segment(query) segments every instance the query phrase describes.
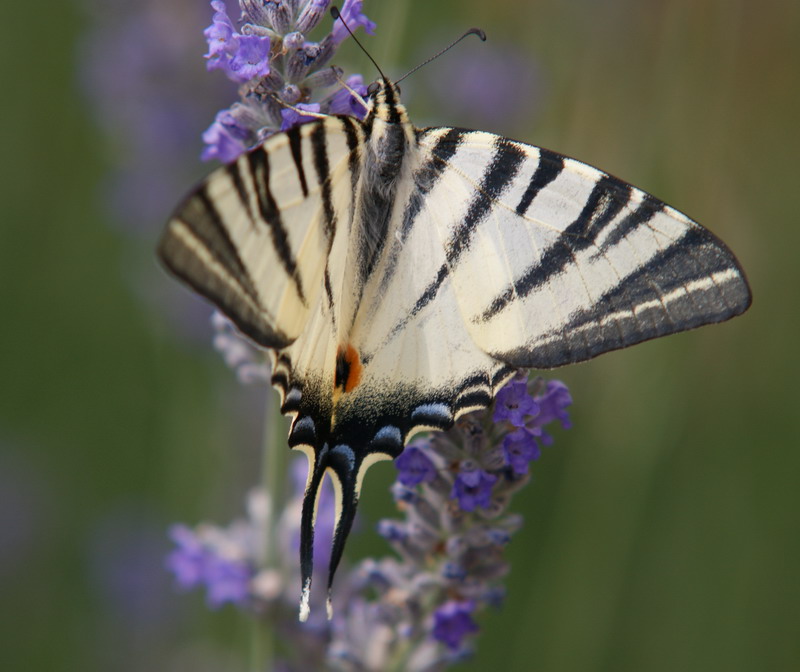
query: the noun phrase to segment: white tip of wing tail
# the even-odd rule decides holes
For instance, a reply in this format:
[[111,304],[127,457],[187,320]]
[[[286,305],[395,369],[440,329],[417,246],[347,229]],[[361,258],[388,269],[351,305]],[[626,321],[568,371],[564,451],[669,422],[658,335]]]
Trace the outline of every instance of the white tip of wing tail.
[[328,621],[332,620],[333,616],[333,610],[331,596],[329,592],[326,603],[327,617]]
[[311,581],[307,581],[303,584],[300,603],[299,620],[302,622],[306,622],[310,613],[309,602]]

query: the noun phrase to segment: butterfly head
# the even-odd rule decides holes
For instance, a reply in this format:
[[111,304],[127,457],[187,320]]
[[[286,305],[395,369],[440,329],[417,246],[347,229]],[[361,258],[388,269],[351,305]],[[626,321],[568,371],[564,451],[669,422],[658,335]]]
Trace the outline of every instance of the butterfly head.
[[370,104],[369,115],[388,123],[397,124],[404,124],[409,122],[406,110],[400,101],[400,89],[398,85],[386,78],[381,77],[369,86],[367,92]]

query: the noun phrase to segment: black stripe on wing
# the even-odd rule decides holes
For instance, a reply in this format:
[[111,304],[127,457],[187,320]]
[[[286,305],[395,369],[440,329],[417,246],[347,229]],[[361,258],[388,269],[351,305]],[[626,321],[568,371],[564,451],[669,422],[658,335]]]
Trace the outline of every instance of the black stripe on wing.
[[447,261],[451,268],[457,263],[461,255],[470,245],[472,235],[480,223],[492,209],[493,205],[502,198],[503,194],[513,183],[527,155],[519,146],[502,138],[496,138],[494,145],[494,156],[484,170],[480,182],[463,219],[458,225],[445,247]]
[[261,303],[257,291],[219,212],[208,194],[207,184],[203,184],[178,208],[159,243],[157,254],[164,266],[202,296],[208,299],[233,320],[239,330],[260,345],[268,347],[286,347],[293,339],[275,327],[275,319]]
[[[559,236],[536,263],[531,265],[509,286],[500,293],[480,316],[479,321],[488,321],[512,302],[546,286],[554,277],[563,273],[570,266],[575,264],[576,254],[582,250],[593,247],[598,236],[615,219],[630,200],[632,189],[629,185],[604,174],[596,183],[579,215]],[[665,204],[659,202],[659,208],[651,207],[649,218]],[[650,202],[657,202],[651,197]]]
[[[449,275],[450,270],[469,245],[472,234],[491,210],[494,204],[512,184],[526,157],[524,151],[517,145],[502,138],[496,138],[493,159],[484,169],[479,186],[469,205],[463,221],[459,224],[446,247],[446,263],[441,266],[414,303],[412,309],[398,320],[389,333],[384,344],[397,337],[417,314],[434,301],[441,287]],[[430,148],[431,156],[415,174],[417,189],[412,194],[405,212],[400,239],[391,251],[397,256],[424,203],[424,199],[446,170],[448,166],[447,161],[454,155],[461,144],[473,131],[450,128]],[[380,286],[385,289],[392,277],[398,259],[391,258]],[[418,131],[419,138],[428,131]]]
[[331,182],[331,173],[327,150],[327,131],[324,124],[318,124],[309,137],[311,143],[313,162],[317,178],[320,185],[324,220],[324,229],[326,240],[332,241],[335,233],[337,224],[335,210],[333,204]]
[[[655,217],[658,212],[663,211],[666,206],[663,202],[647,193],[642,192],[642,201],[633,208],[628,210],[627,214],[617,223],[604,239],[602,247],[597,250],[596,255],[601,255],[605,251],[619,244],[626,236],[647,223]],[[618,182],[617,187],[618,193],[623,186],[627,188],[629,201],[632,190],[632,186]]]
[[517,215],[524,215],[535,197],[548,185],[552,182],[560,175],[564,168],[564,157],[543,148],[539,150],[539,161],[536,169],[527,187],[515,209]]
[[254,215],[251,205],[250,193],[242,176],[239,162],[233,162],[227,166],[227,170],[241,204],[246,213],[251,226],[255,228],[256,217]]
[[263,147],[259,147],[245,155],[251,174],[256,193],[256,198],[262,220],[268,225],[274,247],[280,262],[286,274],[295,286],[298,296],[304,306],[308,306],[301,278],[297,267],[297,263],[290,245],[287,231],[284,225],[280,209],[270,187],[270,163],[269,154]]
[[662,336],[729,319],[746,311],[751,301],[750,291],[738,262],[720,240],[699,225],[693,225],[679,238],[670,243],[597,299],[591,306],[566,315],[566,322],[550,333],[536,337],[526,345],[509,352],[497,352],[492,354],[516,367],[550,368],[586,360],[603,353]]
[[[343,125],[347,144],[350,151],[348,165],[351,177],[351,187],[354,195],[356,193],[358,182],[361,176],[361,169],[363,157],[361,148],[363,141],[359,133],[359,123],[352,117],[344,116],[339,118]],[[354,216],[353,208],[354,200],[352,198],[351,203],[350,219]]]
[[307,198],[309,191],[305,171],[303,164],[301,126],[294,126],[286,131],[292,158],[297,174],[303,196]]
[[[441,178],[447,168],[447,160],[453,156],[466,132],[460,129],[450,128],[434,144],[427,159],[413,174],[414,186],[403,213],[403,219],[397,240],[393,240],[387,256],[386,270],[381,278],[379,295],[384,295],[394,277],[400,255],[423,207],[427,196]],[[426,134],[440,129],[425,129],[416,131],[418,143]]]

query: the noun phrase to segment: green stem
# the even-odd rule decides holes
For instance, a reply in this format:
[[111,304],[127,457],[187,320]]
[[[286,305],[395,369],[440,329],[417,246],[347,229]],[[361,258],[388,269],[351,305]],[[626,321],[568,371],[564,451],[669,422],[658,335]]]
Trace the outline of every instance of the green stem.
[[265,417],[264,436],[264,448],[262,482],[270,502],[270,516],[264,552],[264,561],[266,567],[278,567],[280,559],[276,542],[280,515],[286,502],[286,493],[287,467],[289,451],[286,441],[287,432],[284,419],[280,411],[279,394],[275,392],[268,395]]
[[[263,550],[263,564],[260,569],[268,568],[279,569],[281,561],[277,544],[280,515],[284,508],[286,493],[285,484],[287,475],[288,450],[285,444],[285,423],[280,412],[278,395],[270,392],[266,404],[263,434],[262,485],[267,498],[269,514],[266,523],[265,546]],[[251,672],[268,672],[273,669],[277,645],[273,624],[264,621],[256,614],[252,621],[250,640]]]

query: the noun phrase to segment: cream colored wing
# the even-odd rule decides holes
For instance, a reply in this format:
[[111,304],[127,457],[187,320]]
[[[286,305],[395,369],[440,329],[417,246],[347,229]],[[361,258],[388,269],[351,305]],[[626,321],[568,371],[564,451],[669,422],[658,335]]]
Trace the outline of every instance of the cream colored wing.
[[428,193],[417,226],[432,221],[438,230],[446,261],[445,267],[470,336],[479,347],[494,358],[515,367],[549,368],[580,361],[652,338],[726,320],[745,311],[750,303],[750,290],[737,260],[723,243],[702,226],[652,196],[595,168],[555,153],[487,133],[443,128],[422,132],[419,146],[430,153],[441,174]]
[[364,133],[359,122],[349,117],[331,117],[296,127],[267,139],[262,145],[215,171],[183,201],[171,218],[157,252],[168,269],[222,310],[242,332],[264,347],[281,348],[290,344],[302,333],[311,310],[330,283],[325,278],[329,252],[337,226],[348,226],[352,215],[353,187]]

